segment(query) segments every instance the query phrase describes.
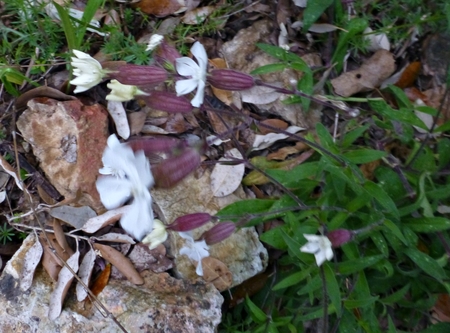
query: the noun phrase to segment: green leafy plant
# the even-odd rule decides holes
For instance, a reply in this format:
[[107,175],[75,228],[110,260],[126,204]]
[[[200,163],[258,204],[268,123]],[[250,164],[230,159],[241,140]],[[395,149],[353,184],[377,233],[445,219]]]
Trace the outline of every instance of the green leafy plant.
[[15,231],[12,227],[11,229],[8,224],[2,224],[4,225],[0,226],[0,241],[2,244],[6,244],[8,241],[12,241],[12,237],[15,236]]

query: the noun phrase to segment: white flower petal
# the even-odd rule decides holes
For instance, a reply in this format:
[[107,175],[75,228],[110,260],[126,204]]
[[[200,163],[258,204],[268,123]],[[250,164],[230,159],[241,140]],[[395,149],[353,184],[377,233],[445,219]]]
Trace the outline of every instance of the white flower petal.
[[197,275],[202,276],[203,274],[202,266],[201,262],[202,258],[209,257],[209,248],[205,241],[206,240],[198,241],[194,241],[190,232],[179,232],[180,236],[186,240],[185,244],[180,250],[180,255],[185,255],[189,257],[189,258],[197,263],[196,271]]
[[108,210],[117,208],[122,205],[130,198],[131,194],[131,184],[126,180],[108,176],[106,176],[97,178],[96,187],[100,195],[101,202]]
[[[133,202],[130,206],[130,208],[122,217],[120,221],[122,227],[126,232],[132,236],[137,240],[141,240],[148,234],[153,230],[153,212],[151,206],[151,196],[146,197],[140,196],[139,197],[135,197]],[[150,199],[150,201],[146,200]]]
[[198,83],[198,81],[194,79],[187,79],[185,80],[180,80],[175,83],[175,89],[177,93],[177,96],[184,95],[189,93],[193,91],[197,87]]
[[151,250],[155,248],[160,244],[161,244],[166,241],[167,237],[168,239],[168,234],[166,230],[165,226],[160,220],[156,219],[153,222],[153,229],[142,241],[142,243],[147,244],[149,245],[149,249]]
[[183,76],[195,76],[200,72],[200,68],[198,64],[192,59],[187,57],[184,57],[176,59],[176,69],[179,74]]
[[199,42],[195,42],[192,47],[191,50],[192,53],[195,57],[196,58],[199,65],[200,69],[202,72],[206,72],[208,59],[206,51],[203,45]]
[[205,82],[203,81],[199,81],[198,84],[196,93],[195,97],[191,100],[191,105],[195,107],[199,107],[202,103],[203,105],[204,96]]
[[73,74],[78,77],[70,81],[70,83],[77,86],[74,92],[77,93],[85,91],[93,87],[101,82],[104,76],[104,72],[100,63],[89,55],[83,52],[77,50],[73,50],[73,52],[76,57],[72,57],[71,64],[73,68]]
[[157,34],[153,34],[155,35],[152,35],[149,41],[147,46],[146,51],[150,51],[154,50],[164,39],[164,36]]
[[333,257],[332,244],[330,240],[325,236],[313,235],[307,234],[302,235],[309,241],[299,249],[301,252],[314,254],[316,262],[318,266],[322,265],[326,260],[331,260]]

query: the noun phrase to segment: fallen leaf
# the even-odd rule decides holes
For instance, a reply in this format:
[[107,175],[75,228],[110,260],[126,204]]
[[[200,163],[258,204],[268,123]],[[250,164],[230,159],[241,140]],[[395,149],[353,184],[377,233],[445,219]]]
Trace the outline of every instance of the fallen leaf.
[[48,239],[50,243],[49,245],[48,243],[43,235],[40,235],[39,238],[40,243],[42,246],[44,251],[42,261],[43,266],[51,278],[55,281],[57,281],[59,273],[61,269],[63,264],[57,256],[53,253],[52,248],[56,251],[60,258],[66,261],[69,257],[68,253],[63,251],[63,250],[56,240],[56,237],[52,234],[47,234]]
[[338,78],[330,80],[336,94],[346,97],[351,96],[359,92],[369,91],[374,89],[377,87],[395,71],[395,62],[393,54],[383,49],[376,52],[371,58],[358,69],[341,74]]
[[[245,170],[245,165],[242,163],[235,165],[228,165],[217,163],[213,169],[211,176],[211,189],[215,197],[223,197],[228,195],[234,192],[239,186],[242,180]],[[218,162],[225,161],[234,161],[234,158],[242,160],[244,158],[241,154],[238,149],[234,148],[225,153],[225,157],[220,158]]]
[[125,109],[122,102],[112,101],[107,100],[107,109],[113,120],[115,124],[118,135],[124,139],[128,139],[130,135],[130,128],[127,117]]
[[274,129],[268,128],[264,126],[258,125],[257,125],[259,132],[263,135],[274,132],[276,132],[276,129],[278,129],[286,130],[289,126],[289,125],[286,121],[279,119],[274,118],[276,119],[268,119],[261,121],[261,124],[267,125],[271,127],[276,128]]
[[[260,150],[268,148],[270,146],[277,141],[288,138],[290,136],[289,135],[282,133],[268,133],[270,134],[262,135],[256,135],[253,144],[252,150]],[[289,126],[285,131],[293,134],[306,129],[301,127],[295,126]]]
[[420,72],[421,67],[421,63],[417,61],[410,63],[402,72],[400,77],[396,83],[394,85],[399,87],[403,89],[412,86],[416,80]]
[[[18,277],[20,282],[20,286],[21,290],[26,291],[31,287],[35,270],[37,266],[40,262],[43,254],[43,249],[36,235],[31,234],[23,244],[21,249],[26,249],[26,253],[25,253],[21,262],[22,266]],[[32,245],[30,247],[29,245],[31,241]]]
[[[78,275],[82,282],[83,281],[86,286],[89,286],[89,284],[97,255],[93,249],[90,249],[84,256],[80,265]],[[88,293],[83,285],[78,281],[76,286],[76,290],[77,300],[80,302],[84,300],[87,297]]]
[[271,103],[277,100],[282,94],[278,92],[272,88],[260,86],[255,86],[249,89],[240,91],[241,96],[242,98],[242,102],[255,104],[257,105],[262,104],[266,104]]
[[205,282],[209,282],[213,284],[219,291],[223,291],[227,289],[231,286],[233,279],[232,273],[225,264],[221,261],[215,258],[209,256],[202,259],[203,274],[203,278]]
[[109,233],[98,237],[90,237],[94,240],[99,241],[101,241],[115,242],[120,243],[135,244],[135,241],[129,236],[125,234],[113,233]]
[[[73,274],[65,265],[61,270],[58,275],[58,280],[55,288],[50,297],[50,301],[49,308],[48,317],[50,320],[54,320],[59,317],[62,309],[62,305],[68,290],[74,278]],[[65,262],[73,271],[75,274],[78,270],[79,265],[78,262],[80,253],[77,251]]]
[[16,184],[23,192],[23,187],[21,181],[17,175],[17,174],[14,168],[5,160],[3,156],[0,155],[0,165],[5,172],[14,178]]
[[53,217],[57,219],[61,220],[69,224],[75,228],[78,229],[82,228],[89,219],[95,217],[96,215],[95,211],[88,206],[76,207],[65,205],[50,209],[49,213]]
[[440,294],[433,308],[432,309],[434,313],[433,317],[438,319],[441,322],[450,322],[450,296],[447,294]]
[[65,252],[70,256],[72,256],[74,252],[73,251],[70,247],[67,241],[66,236],[62,228],[60,221],[57,219],[53,219],[53,226],[54,234],[58,243],[64,251]]
[[92,293],[96,296],[102,291],[107,284],[109,280],[111,273],[111,266],[112,266],[109,262],[105,267],[105,268],[94,281],[90,289]]
[[163,244],[158,245],[157,247],[151,250],[149,248],[147,244],[140,243],[133,247],[132,251],[129,253],[128,257],[138,272],[146,270],[151,270],[156,273],[161,273],[173,268],[173,263],[170,259],[166,257],[166,250]]
[[[331,24],[323,23],[314,23],[316,24],[312,24],[308,30],[308,31],[316,33],[325,33],[332,32],[336,30],[345,30],[341,28]],[[294,29],[301,29],[303,26],[303,21],[297,21],[293,23],[292,23],[291,27]]]
[[110,246],[104,245],[98,243],[94,243],[93,246],[95,249],[100,251],[102,257],[113,265],[131,282],[137,285],[140,285],[144,283],[142,276],[138,273],[131,261],[120,252]]
[[146,117],[146,113],[142,111],[138,111],[140,112],[136,112],[130,113],[128,114],[128,118],[130,130],[130,135],[135,135],[140,133],[145,123]]
[[274,152],[267,155],[267,159],[270,160],[285,160],[289,155],[296,154],[305,150],[309,148],[309,146],[302,142],[296,142],[295,146],[290,146],[281,148],[278,150]]
[[163,17],[174,14],[183,9],[183,5],[184,1],[181,2],[177,0],[142,0],[133,7],[138,8],[143,12],[150,15],[154,15],[158,17]]
[[130,205],[126,205],[116,209],[110,210],[103,214],[95,217],[90,218],[83,226],[81,230],[87,233],[91,233],[91,234],[96,232],[102,228],[110,224],[117,222],[126,211],[130,209]]
[[208,16],[212,13],[214,12],[215,8],[214,6],[205,6],[203,7],[197,8],[186,13],[182,18],[182,22],[189,25],[194,25],[203,23]]

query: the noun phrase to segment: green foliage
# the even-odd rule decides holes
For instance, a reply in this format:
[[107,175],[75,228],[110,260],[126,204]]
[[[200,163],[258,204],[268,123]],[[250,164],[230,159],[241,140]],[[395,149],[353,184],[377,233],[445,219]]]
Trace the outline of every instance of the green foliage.
[[[300,207],[289,194],[268,200],[256,199],[231,204],[220,211],[218,216],[231,217],[239,224],[255,225],[276,219],[284,223],[261,234],[261,241],[283,253],[277,261],[272,282],[255,296],[246,299],[244,306],[226,315],[223,322],[227,332],[305,332],[312,322],[322,325],[327,322],[329,332],[397,332],[398,328],[405,332],[416,331],[417,325],[426,323],[424,332],[437,332],[449,325],[436,324],[425,314],[435,305],[438,295],[450,292],[450,272],[446,250],[450,242],[450,220],[438,207],[450,207],[450,188],[448,174],[450,140],[443,135],[429,136],[425,142],[418,130],[431,131],[415,113],[415,108],[398,87],[388,87],[389,92],[395,97],[398,107],[394,107],[381,99],[365,99],[366,113],[364,117],[348,121],[340,129],[338,138],[333,137],[325,126],[320,123],[316,125],[316,136],[307,136],[325,150],[314,147],[316,153],[308,160],[290,170],[272,169],[268,162],[264,171],[281,186],[286,188],[302,202]],[[334,259],[318,267],[313,256],[300,250],[306,242],[304,234],[324,234],[337,229],[356,230],[354,239],[334,250]],[[297,56],[280,48],[262,44],[260,48],[279,61],[256,69],[253,74],[263,74],[290,68],[302,70]],[[351,30],[339,37],[337,55],[348,47]],[[355,34],[361,32],[368,21],[356,22]],[[420,111],[436,116],[437,110],[427,107]],[[277,318],[283,318],[284,326],[278,326]],[[346,99],[347,103],[362,102],[357,99]],[[314,85],[312,72],[308,86]]]
[[9,227],[9,225],[5,223],[6,224],[4,224],[0,226],[0,241],[2,244],[6,244],[8,241],[12,241],[12,237],[15,236],[15,231],[14,229]]

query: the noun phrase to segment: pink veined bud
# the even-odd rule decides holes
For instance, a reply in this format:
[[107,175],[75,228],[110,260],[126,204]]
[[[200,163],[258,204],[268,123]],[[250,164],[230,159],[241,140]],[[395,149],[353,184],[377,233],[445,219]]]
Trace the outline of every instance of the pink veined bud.
[[189,214],[176,218],[174,222],[167,226],[167,229],[173,230],[179,232],[183,232],[192,230],[200,227],[209,222],[213,218],[210,214],[206,213],[192,213],[194,214]]
[[156,186],[163,188],[170,188],[174,186],[188,175],[193,171],[199,166],[201,162],[201,158],[199,153],[196,149],[188,147],[183,150],[180,155],[168,158],[152,168],[152,172],[155,180]]
[[137,65],[129,64],[119,66],[112,72],[108,74],[108,79],[115,79],[123,84],[130,85],[140,86],[157,84],[165,82],[167,79],[167,72],[162,68],[155,66]]
[[154,109],[171,113],[187,113],[192,111],[193,107],[188,99],[183,96],[177,96],[173,93],[162,91],[152,91],[149,96],[139,96],[140,99],[144,100],[146,104],[150,107]]
[[182,57],[175,47],[171,45],[164,40],[161,43],[158,47],[156,51],[156,58],[158,63],[164,66],[166,62],[167,63],[171,64],[174,68],[176,61],[176,59]]
[[173,138],[161,137],[144,137],[140,138],[132,139],[127,142],[127,145],[131,147],[133,151],[137,151],[142,150],[146,154],[150,154],[154,153],[163,152],[168,153],[173,151],[173,149],[181,145],[182,141],[178,139]]
[[352,239],[354,234],[352,231],[345,229],[337,229],[328,233],[326,236],[330,241],[332,243],[332,247],[339,247],[348,242]]
[[203,235],[199,238],[205,240],[206,244],[211,245],[218,243],[224,240],[232,235],[236,229],[236,227],[235,223],[231,222],[221,222],[202,234]]
[[238,71],[227,69],[215,69],[211,71],[210,76],[207,76],[207,81],[214,87],[220,89],[227,90],[231,90],[235,91],[248,89],[254,86],[255,82],[254,78],[250,75]]

